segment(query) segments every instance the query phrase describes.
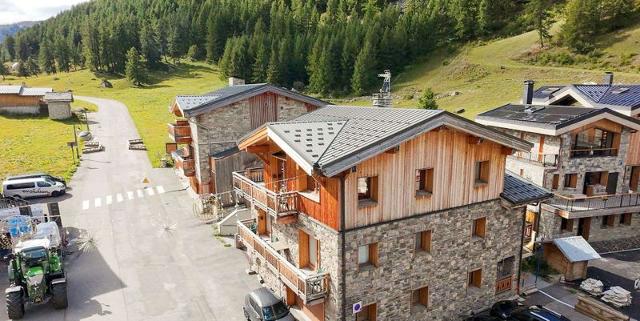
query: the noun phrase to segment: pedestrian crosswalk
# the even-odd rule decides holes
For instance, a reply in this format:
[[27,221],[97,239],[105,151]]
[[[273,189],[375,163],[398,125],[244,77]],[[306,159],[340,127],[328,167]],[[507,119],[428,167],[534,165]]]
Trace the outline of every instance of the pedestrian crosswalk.
[[82,201],[82,210],[86,210],[90,209],[92,204],[94,208],[99,208],[104,205],[106,206],[136,199],[140,199],[145,197],[149,197],[165,193],[166,192],[163,186],[160,185],[152,187],[146,187],[142,189],[138,189],[130,191],[125,191],[118,193],[108,195],[101,197],[95,197],[93,200],[89,199]]

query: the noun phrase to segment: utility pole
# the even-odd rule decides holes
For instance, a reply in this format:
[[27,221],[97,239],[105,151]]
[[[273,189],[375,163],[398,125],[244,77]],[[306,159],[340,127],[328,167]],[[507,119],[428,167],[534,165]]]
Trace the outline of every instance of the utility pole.
[[76,153],[78,160],[80,157],[78,147],[78,141],[76,129],[75,125],[72,125],[73,129],[74,139],[76,149]]

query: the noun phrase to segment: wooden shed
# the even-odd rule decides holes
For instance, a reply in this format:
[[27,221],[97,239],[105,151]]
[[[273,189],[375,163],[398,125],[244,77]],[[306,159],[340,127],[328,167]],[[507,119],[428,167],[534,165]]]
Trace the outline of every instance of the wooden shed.
[[554,269],[562,273],[567,281],[572,281],[586,278],[588,262],[595,259],[601,259],[600,255],[596,252],[582,236],[573,236],[571,237],[559,238],[544,244],[544,259]]

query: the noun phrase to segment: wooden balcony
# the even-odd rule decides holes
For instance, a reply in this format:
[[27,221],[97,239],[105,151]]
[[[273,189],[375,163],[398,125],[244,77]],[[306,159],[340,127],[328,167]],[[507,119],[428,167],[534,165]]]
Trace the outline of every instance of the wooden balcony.
[[556,209],[568,213],[565,218],[570,219],[584,217],[607,215],[617,214],[636,211],[640,210],[640,193],[628,193],[624,194],[616,194],[608,195],[588,196],[570,197],[555,193],[555,197],[547,201],[546,205]]
[[[245,246],[249,255],[254,255],[261,259],[262,264],[275,273],[279,278],[283,282],[292,290],[307,304],[315,300],[321,299],[326,296],[328,289],[328,278],[329,276],[327,272],[318,272],[304,271],[298,268],[289,262],[281,255],[276,250],[271,247],[269,243],[258,236],[243,222],[237,222],[239,241]],[[256,222],[252,220],[248,224]]]
[[172,157],[174,160],[176,169],[181,169],[186,177],[190,177],[195,176],[195,161],[196,160],[191,157],[185,157],[180,154],[182,153],[178,153],[174,152],[173,154],[172,152]]
[[293,191],[275,192],[272,190],[285,190],[287,185],[285,180],[273,183],[278,185],[278,188],[268,188],[264,181],[262,168],[253,168],[233,173],[233,185],[236,192],[247,200],[264,210],[277,219],[298,213],[297,198],[298,200],[298,191]]
[[499,278],[496,282],[496,294],[498,294],[506,292],[511,290],[513,281],[512,280],[512,276],[507,276],[509,277]]
[[610,157],[618,155],[618,148],[579,148],[570,150],[571,158],[577,158],[598,157]]
[[174,142],[180,144],[186,144],[191,143],[192,140],[190,127],[187,121],[182,120],[178,120],[174,123],[168,123],[168,131],[170,139]]
[[546,167],[557,167],[559,155],[557,154],[546,154],[527,152],[519,151],[510,156],[519,160],[523,160],[531,162],[537,163]]

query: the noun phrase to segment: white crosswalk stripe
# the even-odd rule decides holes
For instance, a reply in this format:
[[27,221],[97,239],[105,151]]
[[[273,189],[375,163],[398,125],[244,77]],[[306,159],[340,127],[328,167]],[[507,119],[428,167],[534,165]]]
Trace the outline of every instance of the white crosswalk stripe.
[[[146,196],[152,196],[167,193],[163,186],[150,186],[143,189],[138,189],[134,191],[128,191],[104,196],[104,198],[100,197],[95,197],[93,200],[93,205],[91,201],[92,200],[83,200],[82,205],[82,210],[88,210],[92,204],[95,209],[103,206],[103,205],[107,206],[117,202],[118,203],[124,202],[124,201],[144,198]],[[125,192],[126,194],[126,199],[125,196]]]

